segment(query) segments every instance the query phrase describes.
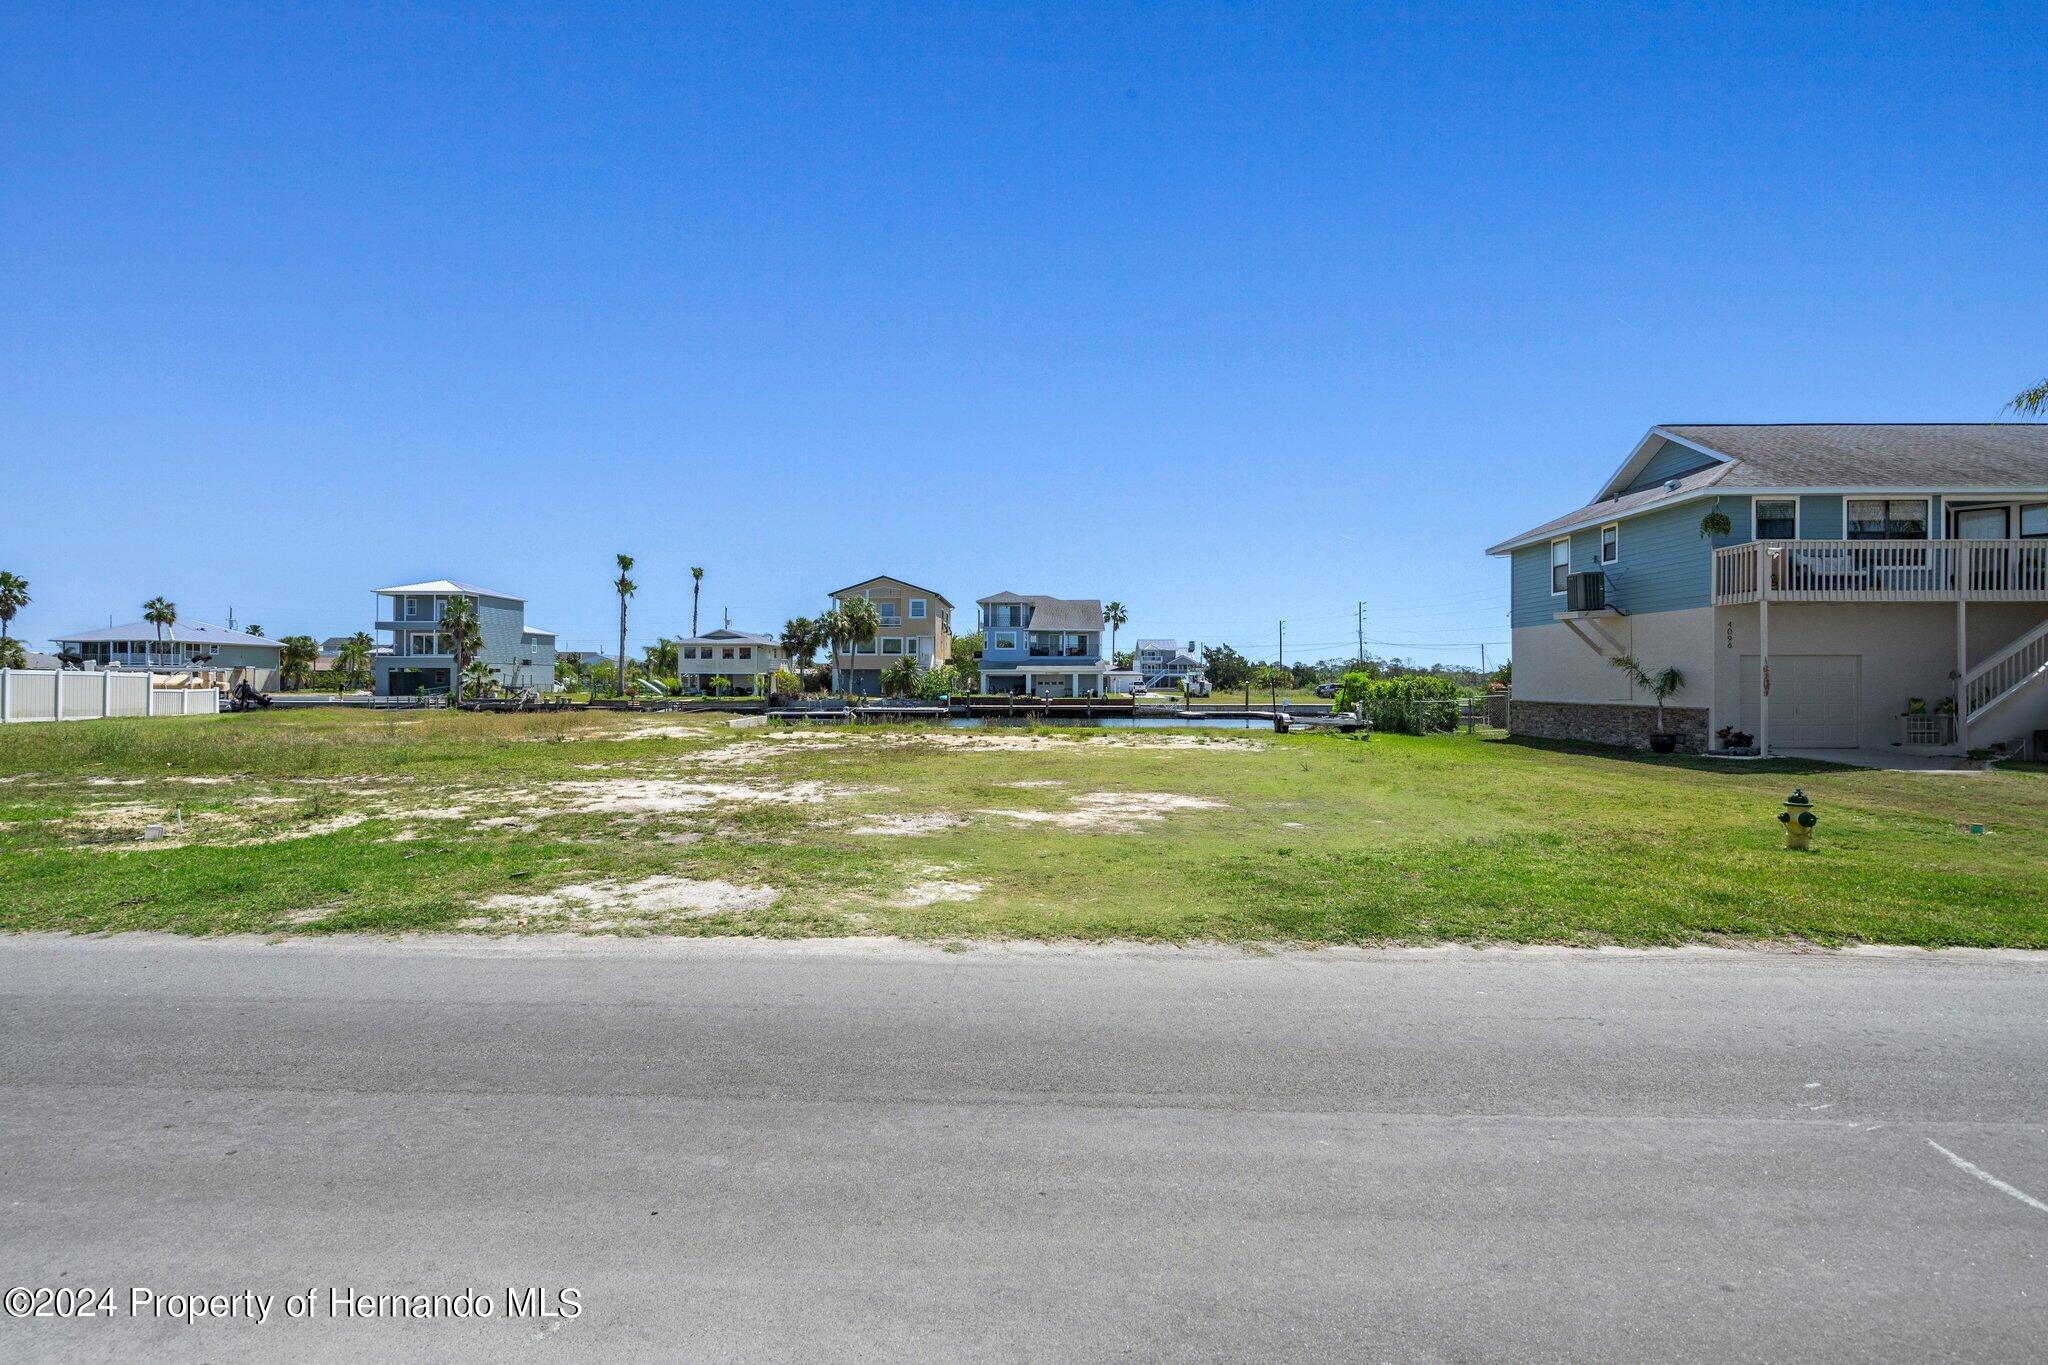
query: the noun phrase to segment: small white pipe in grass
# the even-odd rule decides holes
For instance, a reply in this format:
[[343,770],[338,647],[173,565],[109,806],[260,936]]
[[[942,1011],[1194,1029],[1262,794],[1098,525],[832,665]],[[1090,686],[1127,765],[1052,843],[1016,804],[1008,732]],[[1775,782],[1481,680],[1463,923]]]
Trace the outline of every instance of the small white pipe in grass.
[[1928,1144],[1944,1155],[1955,1166],[1991,1186],[2044,1213],[2048,1213],[2048,1205],[1994,1176],[1928,1138]]

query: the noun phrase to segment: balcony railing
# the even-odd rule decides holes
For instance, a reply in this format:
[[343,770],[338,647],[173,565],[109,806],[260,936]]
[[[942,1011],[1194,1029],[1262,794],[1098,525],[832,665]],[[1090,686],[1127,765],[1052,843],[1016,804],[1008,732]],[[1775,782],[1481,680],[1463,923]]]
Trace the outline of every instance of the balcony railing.
[[2048,601],[2048,540],[1793,540],[1748,543],[1716,550],[1713,562],[1713,599],[1716,606],[1753,602],[1764,596],[1779,602]]

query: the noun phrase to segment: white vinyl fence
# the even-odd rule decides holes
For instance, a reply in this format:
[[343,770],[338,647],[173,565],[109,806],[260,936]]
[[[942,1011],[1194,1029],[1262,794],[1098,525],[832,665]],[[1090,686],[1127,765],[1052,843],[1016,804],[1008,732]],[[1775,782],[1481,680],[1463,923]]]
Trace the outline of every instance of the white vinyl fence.
[[221,706],[219,689],[156,689],[147,673],[114,671],[0,670],[0,723],[92,719],[120,716],[165,716],[217,714]]

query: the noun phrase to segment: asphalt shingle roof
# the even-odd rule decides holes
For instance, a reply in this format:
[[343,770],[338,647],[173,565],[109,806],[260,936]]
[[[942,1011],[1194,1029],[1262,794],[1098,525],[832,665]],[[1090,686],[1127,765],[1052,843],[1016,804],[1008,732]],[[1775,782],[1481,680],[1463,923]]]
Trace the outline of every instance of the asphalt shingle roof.
[[1590,503],[1508,539],[1488,552],[1499,553],[1506,547],[1720,489],[1825,488],[1877,491],[1896,488],[2019,491],[2048,488],[2048,423],[2002,423],[1994,424],[1662,424],[1651,433],[1673,436],[1729,458],[1673,481]]
[[1100,599],[1060,599],[1047,596],[1002,592],[980,600],[977,605],[1014,602],[1028,604],[1033,608],[1029,628],[1036,631],[1099,631],[1104,629],[1103,610]]

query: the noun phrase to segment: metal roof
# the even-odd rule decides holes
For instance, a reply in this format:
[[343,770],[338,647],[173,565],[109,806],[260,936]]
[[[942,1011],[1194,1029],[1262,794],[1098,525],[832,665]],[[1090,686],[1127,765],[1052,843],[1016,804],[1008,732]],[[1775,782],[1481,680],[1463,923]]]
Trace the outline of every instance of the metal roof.
[[444,579],[372,589],[376,595],[416,594],[466,595],[496,598],[523,603],[523,598],[473,584]]
[[675,642],[680,645],[731,644],[745,644],[778,647],[780,642],[775,638],[764,634],[737,631],[721,628],[702,635],[682,638]]
[[[181,619],[174,624],[163,628],[161,637],[165,643],[232,645],[283,650],[280,640],[246,634],[202,621]],[[98,642],[154,641],[159,638],[157,626],[145,621],[138,621],[128,624],[52,637],[59,644]]]

